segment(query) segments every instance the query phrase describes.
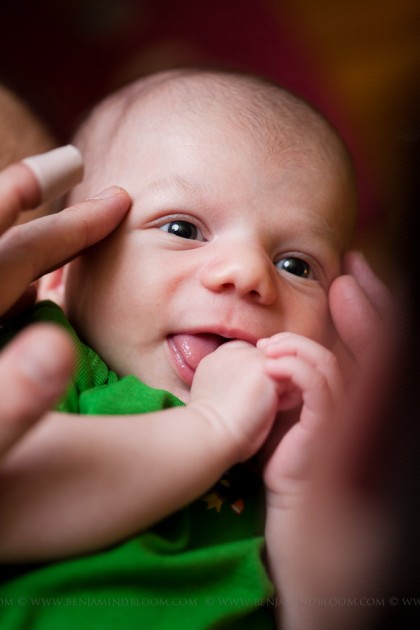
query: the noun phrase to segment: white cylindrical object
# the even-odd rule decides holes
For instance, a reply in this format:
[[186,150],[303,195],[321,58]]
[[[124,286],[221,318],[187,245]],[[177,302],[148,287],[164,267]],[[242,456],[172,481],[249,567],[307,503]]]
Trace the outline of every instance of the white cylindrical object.
[[38,155],[25,158],[21,161],[32,171],[39,183],[41,191],[41,202],[47,202],[61,196],[67,192],[82,180],[83,174],[83,159],[79,150],[74,145],[66,145]]

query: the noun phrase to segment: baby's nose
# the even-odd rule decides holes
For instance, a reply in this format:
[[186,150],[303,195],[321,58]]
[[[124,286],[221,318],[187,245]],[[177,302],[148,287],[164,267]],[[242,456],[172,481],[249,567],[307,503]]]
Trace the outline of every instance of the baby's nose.
[[256,247],[251,248],[232,243],[227,247],[211,254],[201,271],[201,282],[208,290],[219,293],[226,291],[236,292],[241,297],[250,297],[259,303],[270,305],[277,299],[277,282],[278,272],[267,254],[262,248]]

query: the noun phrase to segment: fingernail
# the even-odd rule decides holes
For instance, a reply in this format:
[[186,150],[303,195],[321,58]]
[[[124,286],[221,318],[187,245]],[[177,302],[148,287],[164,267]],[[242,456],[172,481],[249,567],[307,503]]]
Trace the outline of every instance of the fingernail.
[[41,154],[29,157],[21,160],[32,172],[38,181],[41,191],[41,202],[49,201],[61,196],[67,192],[82,180],[83,174],[83,160],[80,152],[74,145],[66,145]]
[[121,187],[114,185],[113,185],[98,193],[92,198],[96,199],[100,199],[114,196],[118,194],[122,191]]

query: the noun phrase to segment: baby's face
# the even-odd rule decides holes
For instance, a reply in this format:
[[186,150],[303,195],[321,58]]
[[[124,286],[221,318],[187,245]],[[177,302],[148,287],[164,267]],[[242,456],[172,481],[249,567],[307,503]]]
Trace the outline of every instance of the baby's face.
[[151,386],[165,388],[186,401],[198,361],[229,338],[242,339],[254,344],[258,339],[282,331],[293,331],[329,346],[333,339],[327,296],[330,283],[340,272],[340,260],[351,221],[345,218],[354,214],[354,197],[349,179],[332,155],[289,148],[275,155],[267,153],[247,131],[241,130],[214,114],[176,113],[161,117],[155,112],[136,138],[126,124],[104,158],[104,170],[88,181],[83,194],[91,194],[113,182],[125,187],[132,197],[133,206],[126,220],[111,236],[70,265],[67,277],[66,310],[85,340],[121,375],[134,374]]

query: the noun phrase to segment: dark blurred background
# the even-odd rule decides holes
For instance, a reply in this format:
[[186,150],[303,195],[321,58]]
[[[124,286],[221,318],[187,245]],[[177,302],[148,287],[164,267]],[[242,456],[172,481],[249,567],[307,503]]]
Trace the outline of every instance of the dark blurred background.
[[0,81],[18,92],[49,125],[59,142],[67,141],[81,116],[99,98],[127,81],[152,71],[184,64],[209,64],[254,71],[277,80],[318,106],[336,125],[350,146],[357,164],[361,191],[361,214],[359,242],[376,268],[385,274],[389,271],[394,235],[408,205],[405,174],[411,144],[418,133],[420,46],[420,0],[353,0],[347,3],[330,0],[177,0],[2,0],[0,11]]

